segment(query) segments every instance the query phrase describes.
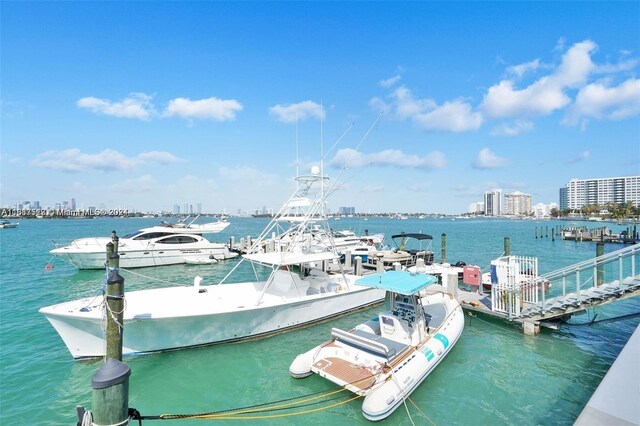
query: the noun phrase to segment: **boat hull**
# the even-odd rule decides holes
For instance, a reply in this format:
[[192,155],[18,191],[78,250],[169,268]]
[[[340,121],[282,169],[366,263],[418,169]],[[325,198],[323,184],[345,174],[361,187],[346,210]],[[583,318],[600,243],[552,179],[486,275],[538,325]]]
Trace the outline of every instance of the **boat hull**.
[[[453,348],[464,330],[464,313],[458,302],[448,295],[426,295],[425,300],[442,298],[446,307],[446,315],[443,321],[427,338],[417,345],[407,345],[403,351],[388,360],[377,352],[375,341],[359,338],[358,330],[366,331],[363,336],[377,332],[379,338],[379,325],[377,317],[355,328],[353,332],[331,331],[339,339],[348,339],[341,344],[333,340],[322,344],[296,357],[289,369],[291,375],[295,378],[303,378],[315,373],[363,397],[362,412],[364,417],[372,421],[380,421],[391,415],[428,376]],[[388,365],[390,369],[380,369],[380,365]],[[356,339],[346,344],[350,339]]]
[[[260,290],[260,283],[240,283],[202,287],[184,287],[148,290],[127,293],[124,316],[123,353],[127,355],[171,350],[229,342],[261,337],[330,318],[334,316],[381,302],[384,294],[379,291],[360,287],[354,290],[300,297],[283,303],[282,297],[267,297],[263,303],[254,305]],[[78,359],[100,357],[105,354],[101,300],[84,299],[43,308],[40,311],[58,332],[74,358]],[[241,297],[230,297],[233,293]]]
[[[224,243],[209,243],[203,244],[199,243],[189,247],[183,244],[176,247],[147,247],[137,248],[122,246],[118,250],[120,257],[119,261],[122,268],[133,268],[172,265],[186,263],[188,259],[199,259],[211,257],[216,260],[225,260],[238,256],[238,254],[229,250]],[[100,240],[93,244],[83,246],[79,244],[58,248],[50,251],[51,254],[59,257],[81,270],[90,269],[104,269],[106,260],[106,245],[111,239],[104,239],[104,241]]]

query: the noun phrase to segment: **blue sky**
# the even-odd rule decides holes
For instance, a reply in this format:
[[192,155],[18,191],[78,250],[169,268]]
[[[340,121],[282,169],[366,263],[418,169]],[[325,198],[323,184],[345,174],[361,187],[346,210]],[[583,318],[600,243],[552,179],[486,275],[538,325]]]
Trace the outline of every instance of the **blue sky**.
[[239,209],[278,208],[291,192],[296,171],[296,139],[301,169],[307,169],[324,155],[326,174],[336,178],[347,159],[341,188],[329,198],[329,207],[355,206],[357,211],[462,213],[491,189],[530,193],[534,203],[558,202],[558,189],[572,179],[640,175],[640,2],[42,2],[1,2],[1,92],[0,205],[5,206],[24,200],[39,200],[44,208],[74,197],[79,205],[149,211],[171,210],[174,204],[201,203],[204,211],[234,213]]

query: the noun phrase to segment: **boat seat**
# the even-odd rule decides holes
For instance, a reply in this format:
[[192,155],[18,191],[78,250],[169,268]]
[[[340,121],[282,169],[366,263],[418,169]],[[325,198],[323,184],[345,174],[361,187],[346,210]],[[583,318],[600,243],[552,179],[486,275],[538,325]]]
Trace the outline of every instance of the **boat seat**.
[[405,321],[402,321],[398,318],[389,314],[381,313],[379,317],[382,337],[405,344],[409,344],[411,340],[408,328]]
[[432,328],[436,328],[440,326],[443,322],[447,315],[447,313],[445,305],[441,303],[434,303],[423,307],[424,312],[428,327]]
[[[389,350],[387,359],[390,361],[403,352],[408,346],[407,344],[386,338],[379,335],[362,330],[355,329],[348,334],[354,335],[367,340],[382,344],[388,348]],[[357,342],[339,338],[339,340],[352,346],[376,355],[383,355],[357,344]]]

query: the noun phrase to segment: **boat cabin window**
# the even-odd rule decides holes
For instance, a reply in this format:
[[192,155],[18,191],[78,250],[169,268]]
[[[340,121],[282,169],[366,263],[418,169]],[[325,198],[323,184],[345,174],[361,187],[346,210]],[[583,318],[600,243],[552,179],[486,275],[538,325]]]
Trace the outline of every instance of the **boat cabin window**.
[[172,235],[174,235],[172,233],[156,232],[150,232],[148,233],[144,233],[133,238],[135,240],[144,240],[160,238],[165,236]]
[[198,241],[196,238],[188,236],[171,236],[157,241],[157,243],[164,244],[185,244],[194,243]]

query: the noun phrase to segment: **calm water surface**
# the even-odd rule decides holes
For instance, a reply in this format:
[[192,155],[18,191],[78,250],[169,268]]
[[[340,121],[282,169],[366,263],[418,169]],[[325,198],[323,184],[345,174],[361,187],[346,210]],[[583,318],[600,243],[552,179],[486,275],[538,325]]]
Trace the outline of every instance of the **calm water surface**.
[[[386,423],[397,425],[414,424],[568,425],[572,424],[636,327],[638,318],[586,327],[571,327],[555,332],[546,330],[536,337],[524,336],[519,328],[507,323],[468,316],[464,333],[453,351],[410,397],[419,410],[410,403],[393,414]],[[159,219],[108,219],[22,220],[18,228],[0,230],[0,425],[42,424],[51,425],[75,425],[75,405],[91,408],[91,378],[101,365],[98,361],[75,362],[53,328],[37,310],[43,306],[100,293],[105,279],[102,271],[78,271],[54,258],[55,269],[44,271],[54,244],[82,237],[109,236],[113,229],[120,235],[157,223]],[[375,315],[380,308],[372,308],[316,325],[256,341],[125,358],[132,370],[129,405],[147,416],[168,413],[197,413],[245,406],[316,392],[333,390],[337,387],[315,375],[301,381],[290,378],[287,368],[296,355],[328,339],[332,327],[348,328]],[[510,236],[512,254],[538,257],[541,274],[595,256],[595,244],[551,240],[551,230],[556,224],[569,225],[565,222],[545,222],[481,219],[350,219],[332,221],[333,229],[350,229],[357,232],[384,233],[387,237],[400,232],[424,232],[434,236],[433,249],[439,262],[441,234],[447,234],[447,260],[453,263],[460,260],[486,268],[491,260],[503,254],[503,237]],[[203,285],[215,283],[233,266],[235,260],[206,266],[183,265],[167,267],[136,269],[135,273],[123,272],[127,290],[176,285],[192,285],[194,276],[204,276]],[[298,417],[283,417],[250,422],[264,424],[368,424],[361,413],[361,401]],[[218,241],[258,234],[267,223],[265,219],[230,218],[231,226],[211,239]],[[598,319],[640,312],[640,297],[597,308]],[[535,226],[548,228],[549,237],[534,239]],[[201,424],[207,420],[174,420],[172,424],[182,425]],[[620,249],[619,245],[606,245],[605,251]],[[574,322],[585,322],[588,315],[575,317]],[[250,278],[241,272],[235,282]],[[623,227],[608,225],[616,232]],[[159,421],[144,421],[147,426]]]

